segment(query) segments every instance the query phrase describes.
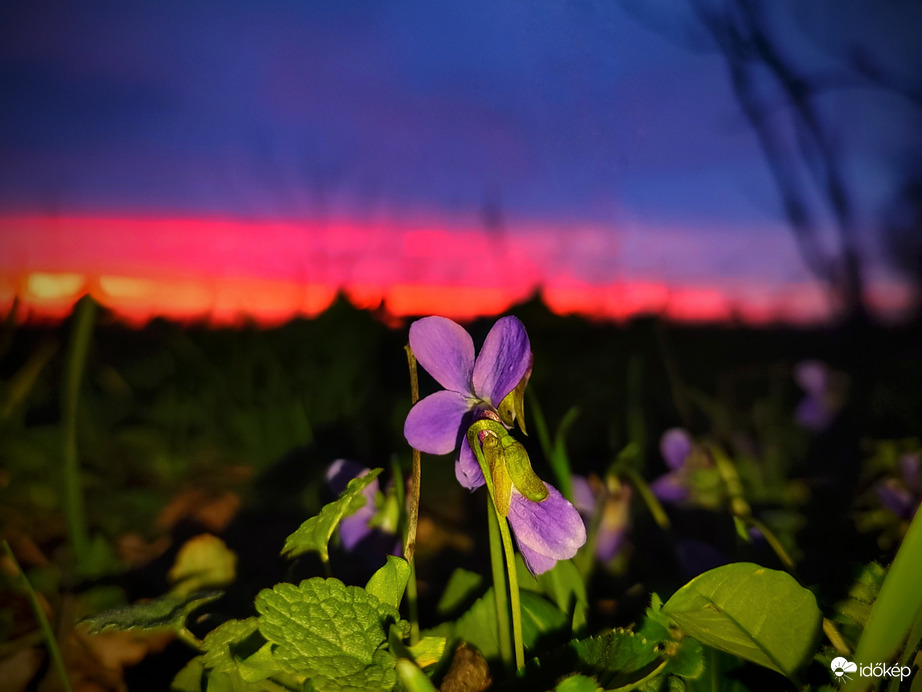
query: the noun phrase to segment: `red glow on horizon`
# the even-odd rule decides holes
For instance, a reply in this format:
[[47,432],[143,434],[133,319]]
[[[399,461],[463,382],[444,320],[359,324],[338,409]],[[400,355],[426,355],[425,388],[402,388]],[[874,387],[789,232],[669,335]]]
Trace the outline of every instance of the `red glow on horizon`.
[[[733,320],[759,325],[781,322],[809,323],[824,320],[830,313],[821,290],[814,286],[795,286],[784,299],[752,286],[671,286],[657,278],[592,282],[579,278],[581,263],[616,265],[617,251],[610,232],[584,227],[530,227],[517,233],[491,233],[476,227],[454,227],[435,221],[396,225],[337,221],[329,223],[248,222],[216,219],[0,217],[0,309],[7,312],[18,295],[24,320],[59,320],[67,315],[78,298],[88,293],[131,325],[141,325],[156,316],[221,325],[237,325],[248,319],[265,326],[322,313],[340,292],[355,305],[396,319],[436,313],[462,320],[501,313],[539,292],[549,309],[558,314],[577,314],[593,319],[624,321],[640,315],[659,315],[682,322],[725,322]],[[889,304],[900,302],[900,292],[889,291],[881,300]]]

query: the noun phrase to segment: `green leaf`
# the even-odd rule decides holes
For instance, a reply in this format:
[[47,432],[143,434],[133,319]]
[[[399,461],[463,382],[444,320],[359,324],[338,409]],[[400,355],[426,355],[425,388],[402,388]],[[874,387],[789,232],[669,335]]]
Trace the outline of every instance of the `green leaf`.
[[665,665],[657,652],[657,643],[629,630],[617,629],[602,636],[571,641],[568,648],[577,655],[578,661],[575,667],[579,672],[595,675],[606,690],[638,682]]
[[255,616],[242,620],[229,620],[207,634],[203,642],[204,653],[203,664],[206,669],[231,671],[236,670],[234,650],[242,659],[253,653],[261,647],[266,641],[258,631],[258,624]]
[[201,656],[196,656],[187,663],[175,676],[169,688],[171,692],[202,692],[205,672]]
[[216,600],[223,594],[219,591],[201,591],[186,595],[168,594],[154,600],[112,609],[82,618],[79,623],[88,625],[88,631],[92,634],[113,631],[171,629],[177,630],[182,629],[189,614],[202,604]]
[[[867,624],[859,640],[852,660],[860,662],[890,661],[894,658],[901,644],[906,637],[914,620],[922,610],[922,591],[919,587],[919,576],[922,572],[922,512],[917,512],[889,569],[869,615]],[[847,691],[866,689],[872,680],[855,676],[845,687]]]
[[577,566],[571,560],[561,560],[550,570],[534,578],[525,565],[521,555],[517,553],[516,558],[517,574],[521,588],[537,591],[548,596],[561,612],[572,613],[572,631],[577,631],[586,624],[588,608],[588,595],[584,580]]
[[281,664],[272,657],[271,646],[259,631],[257,618],[252,617],[244,620],[231,620],[224,623],[207,635],[203,641],[204,655],[200,657],[207,679],[207,690],[279,691],[292,687],[301,687],[296,677],[283,671]]
[[[455,636],[477,647],[486,659],[499,658],[500,654],[493,591],[492,586],[468,611],[457,620],[454,629]],[[526,649],[533,647],[542,635],[560,632],[566,629],[568,622],[567,616],[536,592],[522,591],[520,595],[522,619],[523,642]]]
[[451,575],[447,584],[437,605],[437,613],[442,616],[447,616],[471,598],[481,587],[483,583],[483,575],[460,568],[456,568]]
[[437,689],[425,673],[411,661],[407,659],[402,658],[397,660],[396,665],[397,674],[403,687],[410,692],[437,692]]
[[414,661],[420,668],[425,668],[432,665],[440,661],[445,652],[447,641],[446,637],[438,636],[424,636],[415,644],[409,646],[408,649],[411,654]]
[[272,645],[273,655],[284,670],[308,679],[316,692],[361,692],[365,690],[391,690],[396,683],[395,659],[383,646],[386,642],[389,623],[400,620],[397,610],[361,588],[342,584],[339,580],[318,578],[304,580],[297,586],[284,583],[262,591],[256,596],[259,630]]
[[840,623],[859,626],[863,628],[866,624],[873,604],[876,599],[886,574],[886,570],[878,563],[872,562],[862,568],[855,581],[850,588],[847,597],[836,604],[833,619]]
[[173,593],[186,594],[203,589],[224,586],[233,582],[235,577],[237,556],[226,545],[222,539],[207,533],[192,537],[180,549],[167,577],[174,586]]
[[365,504],[365,498],[362,492],[381,472],[382,468],[375,468],[359,478],[352,479],[337,500],[327,504],[322,508],[319,514],[306,520],[298,529],[287,538],[281,554],[287,557],[295,557],[308,552],[317,552],[325,563],[329,561],[328,543],[341,520],[357,511]]
[[554,688],[554,692],[604,692],[595,679],[581,674],[575,674],[559,682],[557,686]]
[[400,604],[410,576],[410,565],[405,559],[388,554],[386,564],[375,572],[366,584],[365,590],[376,597],[383,603],[390,605],[396,609]]
[[713,569],[700,575],[678,590],[664,605],[662,611],[673,620],[687,633],[708,645],[775,670],[793,679],[798,669],[807,664],[814,653],[823,618],[812,593],[800,585],[789,574],[750,563],[735,563]]

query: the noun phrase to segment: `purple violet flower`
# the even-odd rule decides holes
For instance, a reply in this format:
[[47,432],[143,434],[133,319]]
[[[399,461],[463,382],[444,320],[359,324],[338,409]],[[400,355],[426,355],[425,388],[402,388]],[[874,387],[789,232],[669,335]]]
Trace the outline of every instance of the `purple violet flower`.
[[481,470],[465,436],[468,427],[486,411],[499,420],[498,408],[502,401],[529,372],[531,361],[530,344],[523,323],[512,315],[498,320],[488,334],[477,360],[472,339],[463,327],[444,317],[433,316],[418,320],[409,327],[409,344],[418,362],[445,389],[425,397],[412,408],[406,419],[404,433],[411,446],[425,453],[439,455],[458,450],[455,469],[457,479],[464,487],[473,490],[485,484]]
[[793,377],[806,394],[795,410],[795,419],[800,426],[812,431],[819,432],[829,427],[841,407],[841,394],[836,375],[825,363],[817,360],[808,360],[798,363]]
[[875,487],[875,491],[881,504],[901,519],[908,520],[914,516],[922,501],[922,453],[906,453],[899,458],[898,465],[900,473],[899,478],[889,478],[878,483]]
[[686,500],[690,493],[688,481],[689,470],[686,462],[691,458],[694,447],[693,440],[687,431],[681,428],[671,428],[664,432],[660,440],[660,451],[669,471],[651,483],[650,488],[654,495],[663,502],[678,502]]
[[597,559],[604,564],[610,562],[623,546],[630,520],[630,503],[632,491],[629,485],[618,482],[607,488],[598,477],[593,475],[590,479],[582,476],[572,476],[575,505],[586,522],[587,528],[597,512],[601,513],[596,535],[595,552]]
[[[529,340],[522,322],[512,315],[499,319],[488,333],[480,353],[476,358],[472,338],[463,327],[444,317],[433,316],[416,321],[409,327],[410,346],[418,362],[444,389],[426,397],[413,406],[406,419],[404,433],[411,446],[429,454],[445,454],[457,450],[455,473],[460,484],[472,491],[485,484],[481,468],[467,439],[467,431],[476,419],[489,418],[508,428],[511,420],[499,410],[503,400],[529,377],[532,357]],[[542,501],[531,501],[512,485],[507,516],[526,566],[535,576],[551,569],[557,561],[573,557],[586,540],[584,525],[576,509],[552,486],[545,483],[548,493]]]
[[[400,556],[402,552],[402,544],[397,534],[396,522],[376,521],[380,512],[376,502],[380,489],[377,477],[362,491],[365,498],[365,505],[352,514],[342,519],[339,525],[339,533],[342,544],[346,551],[352,551],[361,543],[370,541],[374,547],[379,547],[381,551],[372,551]],[[358,463],[347,459],[337,459],[329,467],[326,474],[327,484],[337,496],[345,490],[350,480],[360,477],[368,473],[369,469]]]

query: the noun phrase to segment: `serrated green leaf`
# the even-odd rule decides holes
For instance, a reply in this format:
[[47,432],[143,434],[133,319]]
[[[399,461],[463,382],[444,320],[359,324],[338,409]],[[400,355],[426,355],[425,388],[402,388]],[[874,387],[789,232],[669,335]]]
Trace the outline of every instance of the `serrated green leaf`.
[[662,611],[687,633],[705,644],[765,666],[794,679],[797,671],[809,661],[814,653],[822,621],[815,597],[788,574],[749,563],[735,563],[713,569],[700,575],[681,588],[664,605]]
[[204,654],[203,659],[203,664],[206,669],[232,671],[237,670],[232,649],[235,649],[244,657],[258,650],[267,641],[258,631],[257,618],[251,617],[243,620],[229,620],[207,634],[203,641]]
[[324,506],[319,514],[306,520],[296,531],[287,537],[281,554],[286,557],[295,557],[308,552],[317,552],[325,563],[329,561],[329,541],[342,519],[358,511],[365,504],[365,498],[362,492],[382,471],[381,467],[371,470],[361,477],[350,480],[346,488],[340,495],[338,499]]
[[220,690],[258,692],[279,692],[288,687],[299,686],[297,678],[283,671],[281,665],[273,658],[270,645],[257,628],[257,618],[252,617],[244,620],[232,620],[224,623],[207,635],[203,642],[205,652],[201,659],[205,674],[207,691]]
[[399,607],[409,579],[411,570],[409,564],[405,559],[388,554],[386,564],[375,572],[367,583],[365,588],[367,592],[375,596],[381,601],[395,608]]
[[557,683],[559,684],[554,688],[554,692],[602,692],[602,689],[594,678],[579,674],[575,674]]
[[79,622],[88,626],[88,631],[92,634],[111,631],[173,629],[177,630],[184,627],[186,618],[196,608],[205,603],[216,600],[223,594],[219,591],[201,591],[190,594],[182,595],[168,594],[154,600],[112,609],[82,618]]
[[359,587],[346,586],[336,579],[313,578],[301,582],[298,586],[283,583],[262,591],[255,598],[260,633],[273,645],[273,655],[285,671],[308,679],[316,692],[361,692],[365,690],[391,690],[396,683],[395,658],[382,647],[386,642],[388,624],[399,620],[398,610]]
[[617,629],[602,636],[571,641],[568,648],[577,655],[578,663],[575,668],[580,672],[595,675],[606,690],[638,682],[658,668],[663,667],[663,662],[657,650],[657,640],[650,640],[629,630]]
[[483,575],[460,568],[456,568],[452,573],[437,605],[437,613],[442,616],[446,616],[450,614],[471,598],[483,585]]

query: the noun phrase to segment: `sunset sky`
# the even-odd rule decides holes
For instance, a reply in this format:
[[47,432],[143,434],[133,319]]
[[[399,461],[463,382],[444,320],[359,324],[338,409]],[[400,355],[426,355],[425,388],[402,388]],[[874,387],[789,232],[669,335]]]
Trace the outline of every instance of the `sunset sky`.
[[[35,314],[60,314],[86,289],[133,321],[155,313],[232,322],[242,311],[273,322],[322,310],[339,290],[358,304],[400,315],[434,312],[461,317],[500,312],[540,290],[552,309],[620,319],[648,311],[679,318],[810,321],[830,314],[824,289],[804,267],[756,138],[732,94],[727,68],[684,3],[519,1],[450,3],[250,2],[5,3],[0,14],[0,298],[6,306],[17,292]],[[907,289],[886,262],[876,229],[909,160],[922,154],[919,104],[861,83],[830,89],[818,102],[841,157],[858,218],[874,304],[892,311],[906,302]],[[871,16],[855,4],[781,2],[769,16],[788,50],[814,74],[834,73],[857,46],[887,75],[919,81],[922,47],[912,27],[922,26],[922,9],[908,2],[889,3]]]

